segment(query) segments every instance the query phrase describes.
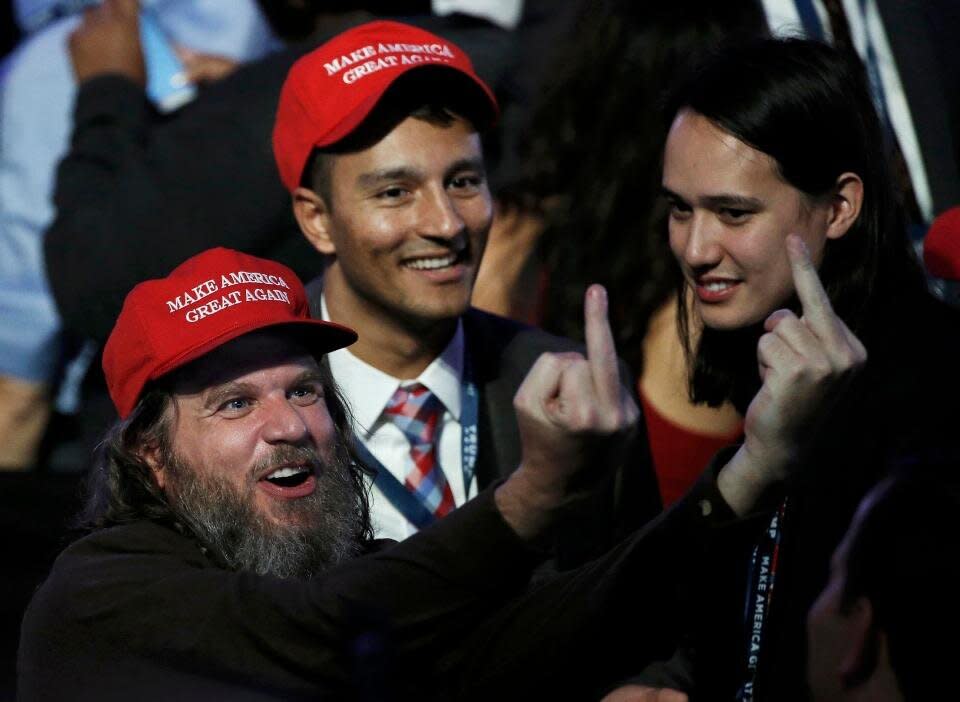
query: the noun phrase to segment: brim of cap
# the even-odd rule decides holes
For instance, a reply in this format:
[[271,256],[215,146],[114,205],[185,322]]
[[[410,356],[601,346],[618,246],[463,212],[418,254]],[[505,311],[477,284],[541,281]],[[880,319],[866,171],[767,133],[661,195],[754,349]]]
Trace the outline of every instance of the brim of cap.
[[[233,340],[253,332],[270,329],[282,330],[288,332],[303,343],[311,354],[318,356],[350,345],[358,339],[357,333],[348,327],[336,323],[319,320],[305,319],[266,323],[248,323],[229,328],[218,335],[184,351],[152,371],[146,382],[151,382],[200,358]],[[126,416],[134,407],[125,408],[122,416]],[[142,386],[137,394],[138,398],[143,392]]]
[[457,68],[441,65],[414,65],[391,76],[378,91],[369,95],[341,119],[339,126],[313,144],[313,148],[322,148],[334,145],[354,132],[367,118],[390,88],[400,80],[416,73],[434,72],[442,75],[444,79],[459,82],[474,89],[475,104],[477,114],[463,115],[475,122],[474,126],[480,131],[493,126],[499,118],[499,108],[493,93],[483,81]]

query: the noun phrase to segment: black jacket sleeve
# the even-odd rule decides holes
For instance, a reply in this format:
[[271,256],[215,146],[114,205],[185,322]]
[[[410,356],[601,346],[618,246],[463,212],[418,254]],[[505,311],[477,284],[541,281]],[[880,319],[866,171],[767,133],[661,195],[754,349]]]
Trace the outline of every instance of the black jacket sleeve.
[[538,557],[509,529],[494,506],[490,490],[437,524],[405,541],[338,565],[313,580],[281,579],[225,570],[191,539],[166,526],[146,521],[99,531],[67,548],[29,607],[22,630],[18,690],[21,699],[316,699],[360,689],[377,670],[389,669],[392,699],[408,699],[403,689],[426,684],[419,671],[427,671],[434,684],[447,686],[463,655],[458,644],[494,610],[522,590]]
[[73,545],[62,555],[25,615],[18,661],[20,699],[342,699],[382,679],[387,694],[363,699],[542,699],[541,690],[555,692],[559,699],[583,699],[633,664],[649,660],[669,644],[673,610],[665,604],[678,583],[695,573],[698,560],[728,515],[709,475],[686,499],[600,559],[537,586],[526,586],[538,556],[519,540],[500,517],[490,489],[437,524],[398,544],[339,565],[310,582],[231,572],[217,566],[191,540],[164,526],[143,522],[99,532]]

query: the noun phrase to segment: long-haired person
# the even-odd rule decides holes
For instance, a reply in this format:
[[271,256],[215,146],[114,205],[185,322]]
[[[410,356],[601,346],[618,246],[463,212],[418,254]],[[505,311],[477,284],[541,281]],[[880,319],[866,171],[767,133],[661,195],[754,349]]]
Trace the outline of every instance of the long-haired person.
[[[729,402],[746,414],[750,434],[750,403],[775,367],[800,367],[801,358],[813,372],[826,372],[861,343],[869,358],[844,397],[803,432],[801,450],[791,460],[800,467],[784,492],[771,495],[737,550],[713,553],[717,559],[742,559],[739,582],[716,582],[704,573],[705,590],[689,595],[696,605],[684,665],[671,664],[642,678],[649,685],[681,688],[707,698],[781,700],[804,699],[804,616],[826,579],[829,559],[862,495],[877,481],[888,457],[915,455],[956,441],[957,413],[943,408],[960,396],[958,315],[927,295],[923,274],[908,245],[898,203],[892,191],[880,129],[861,69],[824,44],[797,40],[767,40],[724,51],[676,91],[664,154],[662,186],[670,208],[668,241],[684,273],[680,295],[692,313],[677,316],[689,353],[691,394],[695,401],[713,405]],[[825,325],[804,312],[787,253],[798,237],[808,249],[835,316]],[[824,352],[824,339],[847,339],[840,353]]]
[[689,69],[720,46],[766,35],[763,11],[754,0],[676,0],[668,3],[609,0],[582,4],[576,32],[555,54],[523,140],[523,165],[518,181],[505,188],[475,289],[474,302],[479,307],[534,323],[552,332],[577,339],[585,336],[580,311],[584,292],[593,281],[603,283],[610,293],[612,323],[618,350],[637,377],[651,457],[664,506],[675,502],[696,481],[709,457],[741,435],[742,420],[729,403],[717,408],[691,404],[686,394],[686,370],[675,325],[677,269],[664,236],[666,211],[660,199],[660,163],[669,120],[664,113],[664,96]]

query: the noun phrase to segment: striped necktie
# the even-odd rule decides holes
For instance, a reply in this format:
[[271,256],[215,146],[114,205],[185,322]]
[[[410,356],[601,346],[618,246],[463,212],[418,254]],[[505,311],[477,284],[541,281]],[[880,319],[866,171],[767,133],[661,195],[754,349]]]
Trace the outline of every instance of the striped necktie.
[[385,413],[409,441],[411,462],[404,480],[405,487],[422,503],[425,508],[439,518],[449,513],[455,506],[453,495],[437,458],[436,437],[444,407],[438,398],[419,382],[408,387],[399,387],[387,404]]

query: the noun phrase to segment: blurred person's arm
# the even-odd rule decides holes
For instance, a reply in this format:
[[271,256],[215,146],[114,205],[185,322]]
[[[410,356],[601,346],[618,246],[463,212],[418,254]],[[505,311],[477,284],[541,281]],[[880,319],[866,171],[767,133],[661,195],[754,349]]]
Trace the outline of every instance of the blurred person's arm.
[[50,386],[56,374],[60,355],[60,319],[49,290],[42,257],[43,232],[54,216],[51,198],[55,165],[67,149],[69,117],[75,89],[70,65],[65,49],[66,38],[76,21],[66,18],[29,37],[4,60],[0,82],[0,265],[0,450],[0,465],[7,468],[32,466],[49,412]]
[[124,3],[113,3],[113,12],[88,16],[71,40],[70,49],[79,84],[69,151],[58,168],[54,194],[58,214],[46,235],[44,252],[51,289],[66,327],[101,341],[107,337],[127,292],[140,281],[164,275],[184,259],[204,249],[222,245],[294,263],[295,271],[317,270],[320,262],[299,234],[290,211],[289,197],[279,182],[270,147],[270,130],[281,83],[296,55],[283,53],[253,63],[206,87],[196,100],[174,114],[161,116],[148,101],[143,86],[136,16],[128,13]]

